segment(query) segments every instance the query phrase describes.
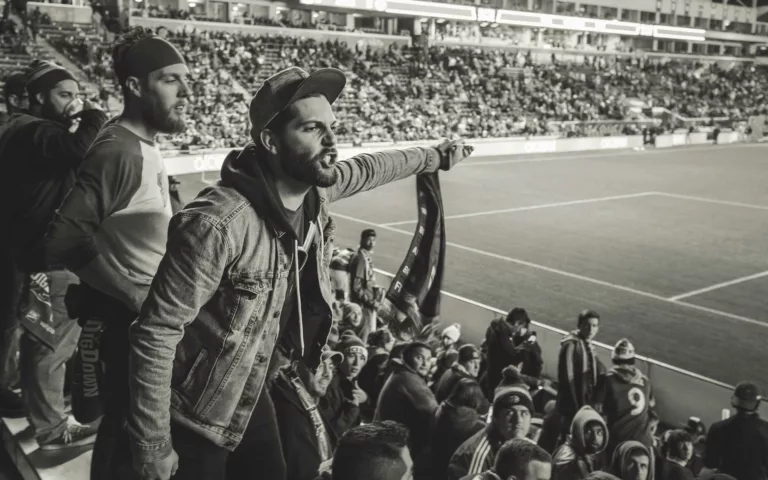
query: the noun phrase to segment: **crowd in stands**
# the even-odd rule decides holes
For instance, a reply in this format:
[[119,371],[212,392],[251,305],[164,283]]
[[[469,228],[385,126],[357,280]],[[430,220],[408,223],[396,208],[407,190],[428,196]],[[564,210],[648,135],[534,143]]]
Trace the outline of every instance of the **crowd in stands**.
[[[561,62],[556,55],[544,59],[529,52],[455,47],[405,47],[371,48],[334,41],[323,42],[279,35],[254,37],[244,34],[186,30],[175,32],[163,29],[163,34],[178,44],[191,68],[194,85],[192,103],[193,126],[184,134],[162,140],[165,148],[184,149],[232,147],[247,137],[246,119],[243,114],[248,98],[266,76],[290,64],[312,69],[328,65],[347,72],[351,85],[339,105],[339,136],[343,142],[397,142],[455,135],[474,138],[542,135],[580,136],[638,133],[652,120],[630,108],[630,100],[648,107],[660,107],[685,117],[728,117],[740,119],[765,112],[767,103],[762,93],[767,77],[754,74],[751,66],[724,69],[687,62],[654,62],[634,57],[585,56],[580,62]],[[62,48],[76,49],[75,56],[97,85],[112,84],[108,67],[109,45],[70,38],[62,40]],[[120,97],[115,88],[103,95]]]
[[[158,469],[147,478],[170,478],[173,448],[181,451],[184,478],[201,478],[189,465],[224,466],[232,473],[248,463],[251,430],[275,422],[281,450],[259,464],[259,473],[283,469],[285,479],[548,480],[768,480],[768,424],[757,415],[762,397],[756,384],[741,382],[733,393],[734,416],[708,427],[693,417],[682,428],[660,429],[652,383],[635,364],[636,350],[629,338],[617,341],[607,366],[596,356],[594,344],[602,317],[592,309],[579,313],[556,358],[544,358],[528,312],[519,306],[491,322],[480,345],[462,340],[462,324],[425,323],[412,316],[388,318],[381,314],[387,300],[374,275],[376,231],[363,230],[357,249],[327,249],[335,228],[320,193],[303,200],[314,185],[342,197],[407,176],[386,153],[329,167],[344,186],[320,185],[321,172],[299,170],[332,158],[336,134],[295,136],[301,147],[309,137],[331,152],[312,162],[279,157],[280,150],[297,147],[274,139],[298,109],[280,107],[261,124],[262,158],[254,146],[226,161],[222,183],[186,208],[162,168],[160,150],[146,138],[169,132],[175,146],[243,146],[247,123],[260,122],[265,105],[246,106],[247,92],[258,91],[274,104],[292,96],[272,91],[304,81],[292,67],[341,67],[349,80],[349,92],[335,105],[339,138],[396,141],[454,135],[466,137],[550,133],[546,120],[625,120],[624,100],[631,97],[654,103],[677,93],[710,101],[676,106],[683,113],[743,115],[762,112],[763,106],[748,102],[749,89],[765,86],[765,80],[753,75],[746,88],[721,89],[736,72],[700,67],[686,71],[678,64],[587,60],[582,66],[532,62],[531,56],[465,49],[353,49],[339,42],[319,43],[287,37],[248,37],[207,32],[149,34],[137,28],[122,40],[110,63],[102,48],[74,51],[94,80],[110,78],[123,87],[126,100],[121,121],[111,123],[94,102],[77,100],[78,86],[71,71],[37,58],[4,89],[6,106],[16,114],[0,130],[0,154],[28,161],[12,163],[3,191],[13,208],[7,218],[20,231],[3,234],[4,289],[4,322],[24,311],[21,363],[25,405],[15,404],[16,416],[29,416],[42,450],[59,450],[93,443],[94,425],[72,426],[63,412],[64,364],[77,348],[94,352],[92,322],[101,322],[99,362],[106,370],[97,388],[107,388],[98,435],[105,443],[91,467],[110,469],[132,454],[134,465]],[[397,161],[418,172],[449,170],[472,151],[458,142],[400,152]],[[307,185],[295,210],[289,210],[276,186],[280,172],[294,184]],[[68,331],[66,348],[36,321],[44,314]],[[320,106],[310,128],[320,129],[330,93],[297,99]],[[98,268],[124,280],[121,288],[92,285]],[[17,401],[6,378],[0,378],[0,408]],[[278,210],[274,228],[266,228],[261,208]],[[163,420],[173,439],[152,437]],[[556,378],[542,378],[545,362],[554,362]],[[164,354],[168,370],[139,367],[137,361],[156,366]],[[191,99],[187,123],[177,107]],[[54,90],[69,101],[54,103],[49,93]],[[168,72],[162,81],[148,77],[159,69]],[[33,411],[47,394],[57,400]],[[73,383],[88,389],[88,379],[74,377]],[[179,81],[187,64],[189,84]],[[654,80],[670,73],[677,82]],[[144,59],[157,63],[146,73]],[[0,354],[10,354],[4,337]],[[162,104],[172,90],[174,104]]]

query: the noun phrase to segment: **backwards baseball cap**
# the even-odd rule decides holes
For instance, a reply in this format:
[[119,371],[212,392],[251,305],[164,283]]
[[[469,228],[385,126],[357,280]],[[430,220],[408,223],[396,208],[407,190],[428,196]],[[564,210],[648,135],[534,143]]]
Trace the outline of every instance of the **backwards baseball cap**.
[[466,344],[459,348],[458,353],[458,362],[463,363],[474,360],[482,359],[478,348],[471,344]]
[[119,82],[123,84],[128,77],[142,78],[155,71],[173,65],[186,64],[182,55],[173,44],[163,38],[156,36],[150,36],[139,39],[114,63],[114,70]]
[[298,100],[313,94],[320,94],[326,97],[329,103],[333,104],[343,90],[346,84],[346,77],[342,71],[334,68],[324,68],[316,70],[310,74],[298,67],[290,67],[278,72],[265,80],[250,102],[249,113],[251,124],[251,137],[256,138],[265,129],[274,118]]
[[751,382],[740,382],[735,388],[731,403],[735,407],[750,411],[756,410],[762,399],[757,385]]
[[71,80],[76,81],[75,77],[67,70],[55,63],[39,59],[34,59],[27,67],[24,73],[26,88],[31,98],[39,93],[43,93],[48,91],[55,87],[59,82],[66,80]]

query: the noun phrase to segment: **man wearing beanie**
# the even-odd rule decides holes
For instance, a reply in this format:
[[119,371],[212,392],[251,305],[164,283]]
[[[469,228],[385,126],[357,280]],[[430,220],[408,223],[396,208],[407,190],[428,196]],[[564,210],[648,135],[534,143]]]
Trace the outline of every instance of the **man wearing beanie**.
[[338,372],[334,377],[325,395],[320,402],[320,407],[330,422],[330,426],[338,438],[351,427],[359,425],[360,421],[360,408],[368,401],[368,396],[358,385],[357,378],[367,359],[368,351],[362,340],[350,332],[342,335],[337,348],[344,356],[344,361],[340,363]]
[[[223,163],[220,182],[206,189],[175,216],[169,230],[168,247],[138,319],[131,325],[131,410],[128,422],[134,451],[150,473],[167,480],[175,465],[174,447],[183,446],[176,478],[223,478],[233,452],[244,452],[245,460],[253,460],[254,444],[242,444],[245,430],[254,431],[251,421],[261,421],[257,452],[280,447],[280,436],[266,421],[275,417],[268,395],[261,395],[272,353],[278,344],[287,358],[302,357],[311,371],[317,368],[332,325],[333,294],[329,272],[335,230],[329,216],[329,203],[418,173],[449,169],[472,152],[461,141],[445,142],[434,148],[416,148],[362,155],[341,162],[338,156],[332,103],[339,97],[347,80],[342,71],[326,67],[310,74],[293,66],[268,78],[250,102],[251,144],[230,153]],[[275,471],[265,472],[264,461],[229,471],[258,471],[262,477],[279,480],[286,474]],[[188,442],[176,443],[179,434]]]
[[706,439],[704,458],[704,469],[700,478],[708,478],[715,473],[729,475],[738,480],[768,480],[768,423],[759,416],[758,411],[763,397],[757,385],[751,382],[741,382],[735,388],[730,404],[735,410],[735,415],[712,425]]
[[472,344],[466,344],[459,348],[457,356],[457,362],[440,376],[435,383],[435,394],[437,402],[441,403],[448,398],[457,382],[463,378],[469,378],[476,379],[479,371],[481,360],[480,350]]
[[376,240],[376,232],[372,229],[366,229],[361,232],[360,244],[357,252],[349,261],[350,283],[350,300],[361,305],[363,309],[363,320],[370,332],[376,329],[376,312],[381,301],[383,290],[376,285],[372,256]]
[[[113,52],[114,69],[124,97],[124,110],[101,130],[78,172],[77,181],[54,217],[48,232],[48,244],[53,259],[75,272],[81,281],[76,309],[82,323],[105,328],[101,338],[100,360],[104,365],[102,392],[104,412],[92,458],[91,471],[93,479],[121,478],[117,471],[132,468],[128,437],[124,428],[129,400],[128,328],[138,313],[164,253],[172,210],[165,165],[154,139],[159,133],[172,134],[185,130],[185,109],[190,91],[187,82],[188,69],[181,55],[173,45],[138,27],[128,32],[115,46]],[[145,414],[167,416],[167,410],[149,408]],[[146,456],[136,455],[138,469],[144,471]],[[147,446],[144,453],[140,447],[136,453],[151,455],[152,446]],[[143,438],[146,433],[129,430]],[[154,336],[149,342],[157,342],[159,337]],[[148,469],[155,467],[150,461]]]
[[[23,328],[20,343],[20,362],[21,384],[30,421],[41,449],[52,450],[93,443],[94,428],[69,425],[64,402],[65,364],[74,353],[80,329],[77,323],[69,318],[64,302],[65,291],[76,279],[46,248],[44,239],[47,225],[74,182],[75,172],[107,116],[88,102],[78,100],[79,86],[70,72],[50,62],[34,59],[25,71],[24,77],[29,103],[29,111],[17,111],[0,130],[0,155],[7,169],[0,190],[4,199],[5,228],[0,243],[11,260],[11,270],[16,272],[14,283],[21,281],[29,294],[24,313],[17,311],[21,297],[14,295],[9,311],[10,328],[19,319]],[[73,134],[69,131],[74,115],[80,116],[80,125]],[[14,292],[22,292],[18,284],[12,286]],[[23,96],[17,91],[15,95],[22,101]]]
[[613,366],[607,373],[600,376],[595,390],[594,401],[595,409],[605,417],[609,432],[609,441],[606,455],[611,458],[617,446],[625,441],[638,441],[648,448],[653,449],[653,435],[652,431],[655,401],[650,380],[635,366],[635,348],[629,340],[622,339],[617,342],[612,353]]
[[532,414],[534,410],[533,401],[528,388],[521,380],[516,368],[511,366],[504,369],[502,380],[494,392],[491,420],[487,427],[466,440],[457,450],[451,458],[448,469],[448,480],[459,480],[468,475],[479,474],[492,468],[496,455],[504,442],[514,439],[524,439],[529,442],[536,443],[526,437],[530,431]]
[[519,366],[522,377],[526,384],[533,388],[543,385],[544,381],[540,378],[543,367],[541,348],[537,341],[536,333],[530,329],[531,320],[525,309],[517,307],[510,310],[506,317],[492,321],[486,332],[487,362],[487,380],[489,392],[493,390],[500,380],[502,370],[509,365]]

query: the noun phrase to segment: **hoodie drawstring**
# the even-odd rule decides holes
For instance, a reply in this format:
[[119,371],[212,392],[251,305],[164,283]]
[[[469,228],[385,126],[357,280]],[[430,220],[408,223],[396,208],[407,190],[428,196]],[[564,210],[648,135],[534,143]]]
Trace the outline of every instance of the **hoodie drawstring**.
[[299,322],[299,328],[301,353],[303,359],[305,352],[305,345],[301,299],[300,284],[300,273],[298,251],[298,244],[297,240],[294,240],[294,255],[295,277],[297,300],[297,306]]

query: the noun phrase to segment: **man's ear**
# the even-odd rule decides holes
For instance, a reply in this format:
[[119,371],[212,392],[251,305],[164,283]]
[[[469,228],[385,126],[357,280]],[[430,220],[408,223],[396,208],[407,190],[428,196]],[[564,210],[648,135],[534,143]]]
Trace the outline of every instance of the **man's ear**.
[[44,104],[45,96],[43,93],[36,93],[35,96],[35,98],[39,105],[43,105]]
[[142,96],[142,89],[140,80],[136,77],[128,77],[125,81],[125,85],[127,90],[136,97],[141,98]]
[[275,135],[270,129],[265,129],[260,132],[259,138],[262,144],[267,151],[276,156],[278,152],[277,139]]
[[19,101],[19,97],[15,94],[10,94],[8,97],[8,103],[12,106],[18,108],[20,103]]

